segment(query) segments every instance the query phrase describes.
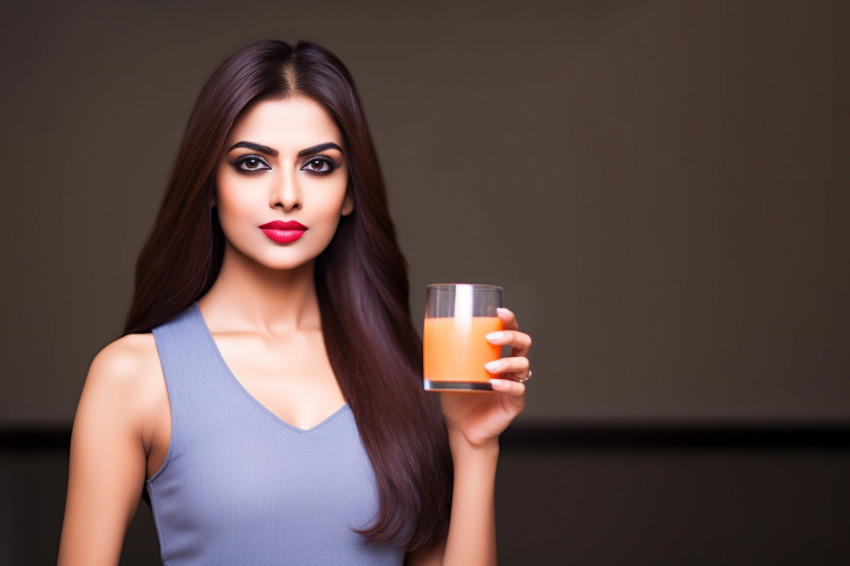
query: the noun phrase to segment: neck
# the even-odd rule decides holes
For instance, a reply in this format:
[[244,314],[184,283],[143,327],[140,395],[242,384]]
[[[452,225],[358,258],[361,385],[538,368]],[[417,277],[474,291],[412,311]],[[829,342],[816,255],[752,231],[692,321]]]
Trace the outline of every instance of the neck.
[[222,329],[269,332],[273,334],[292,330],[321,328],[319,309],[314,280],[314,261],[290,270],[277,270],[268,268],[243,255],[226,244],[221,271],[209,292],[198,301],[201,308],[210,325]]

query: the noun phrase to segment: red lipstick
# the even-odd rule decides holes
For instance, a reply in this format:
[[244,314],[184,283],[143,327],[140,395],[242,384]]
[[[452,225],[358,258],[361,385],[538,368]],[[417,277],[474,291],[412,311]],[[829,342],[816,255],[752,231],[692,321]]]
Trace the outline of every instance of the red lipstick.
[[294,242],[300,238],[308,228],[295,220],[287,221],[276,220],[259,226],[259,227],[267,237],[276,242],[284,244]]

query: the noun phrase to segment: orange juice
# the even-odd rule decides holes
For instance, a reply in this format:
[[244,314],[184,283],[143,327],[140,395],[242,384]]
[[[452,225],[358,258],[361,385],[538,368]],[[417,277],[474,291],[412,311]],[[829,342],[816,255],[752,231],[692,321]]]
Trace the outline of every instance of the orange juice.
[[424,352],[424,378],[431,381],[448,382],[469,382],[486,383],[493,377],[484,367],[485,363],[499,358],[501,347],[489,343],[485,337],[488,333],[503,330],[499,317],[446,317],[426,318],[424,322],[423,340]]

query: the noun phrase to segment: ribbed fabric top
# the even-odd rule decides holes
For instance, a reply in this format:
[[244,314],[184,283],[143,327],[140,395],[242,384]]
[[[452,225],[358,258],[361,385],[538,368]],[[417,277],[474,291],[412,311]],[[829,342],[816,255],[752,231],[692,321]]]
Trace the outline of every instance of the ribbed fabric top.
[[147,482],[164,565],[195,565],[401,565],[405,551],[390,544],[372,545],[351,529],[369,526],[377,514],[378,500],[373,469],[361,441],[352,412],[347,404],[320,424],[308,430],[299,429],[278,418],[240,385],[225,363],[196,303],[172,320],[153,330],[168,390],[172,420],[170,445],[163,465]]

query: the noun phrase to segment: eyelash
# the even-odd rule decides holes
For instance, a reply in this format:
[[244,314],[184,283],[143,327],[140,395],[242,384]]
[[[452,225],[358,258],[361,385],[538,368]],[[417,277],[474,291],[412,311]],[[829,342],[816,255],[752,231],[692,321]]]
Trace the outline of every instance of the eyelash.
[[[322,176],[330,174],[341,165],[327,156],[318,155],[320,156],[313,156],[308,159],[300,169],[313,175],[317,175]],[[309,168],[310,164],[314,164],[318,162],[327,167],[326,169],[321,171]]]
[[[272,169],[265,159],[257,155],[244,155],[234,160],[233,165],[237,170],[237,171],[248,174],[254,174],[260,171]],[[244,167],[245,163],[252,162],[257,162],[259,166],[254,168],[248,168]]]
[[[326,156],[322,155],[317,155],[307,159],[300,169],[312,175],[323,176],[328,175],[340,167],[341,164]],[[255,174],[264,170],[269,170],[272,168],[265,159],[258,155],[250,154],[238,157],[232,164],[239,172],[246,174]],[[321,163],[327,169],[321,170],[310,169],[308,165]],[[250,168],[244,166],[250,162],[255,162],[258,166]]]

